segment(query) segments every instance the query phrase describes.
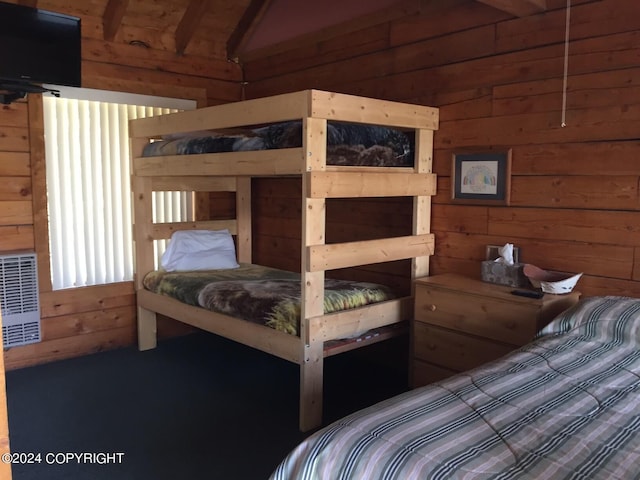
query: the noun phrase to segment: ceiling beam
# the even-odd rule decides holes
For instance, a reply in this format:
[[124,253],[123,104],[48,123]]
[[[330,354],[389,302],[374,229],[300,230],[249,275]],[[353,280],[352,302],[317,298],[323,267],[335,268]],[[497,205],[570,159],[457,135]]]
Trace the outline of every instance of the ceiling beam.
[[227,55],[229,59],[237,59],[261,21],[265,13],[269,8],[273,0],[251,0],[251,1],[229,38],[227,42]]
[[546,0],[476,0],[479,2],[518,17],[522,17],[543,12],[547,10],[547,5]]
[[191,0],[181,20],[176,29],[175,36],[176,53],[179,55],[183,54],[192,38],[195,31],[203,17],[209,8],[210,0]]
[[103,36],[105,41],[113,41],[120,26],[125,13],[128,6],[129,0],[109,0],[105,9],[103,16]]

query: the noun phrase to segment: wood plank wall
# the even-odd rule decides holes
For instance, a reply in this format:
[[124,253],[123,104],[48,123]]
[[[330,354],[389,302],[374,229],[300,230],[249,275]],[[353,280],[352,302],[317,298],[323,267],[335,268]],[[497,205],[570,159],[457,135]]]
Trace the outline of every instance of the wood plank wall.
[[[566,128],[561,125],[566,0],[547,0],[548,12],[520,19],[473,1],[459,2],[452,8],[392,21],[335,39],[245,63],[246,98],[312,88],[439,106],[442,122],[435,138],[434,172],[438,174],[438,191],[432,210],[432,227],[437,239],[431,273],[456,272],[478,277],[486,245],[512,242],[521,248],[522,259],[543,268],[584,273],[578,288],[586,295],[640,295],[640,168],[640,14],[637,0],[576,0],[572,1]],[[511,206],[457,205],[450,202],[450,177],[452,152],[485,149],[513,149]],[[299,203],[295,187],[279,181],[261,180],[254,201],[271,210],[256,221],[261,262],[284,265],[296,261],[283,259],[276,249],[298,240],[290,238]],[[352,229],[364,228],[362,211],[348,219]],[[396,212],[406,213],[400,203]]]
[[[253,235],[253,258],[255,263],[293,271],[300,271],[301,227],[301,186],[299,180],[287,178],[269,179],[253,179],[253,210],[254,214]],[[345,200],[327,199],[326,212],[327,223],[326,243],[334,243],[408,235],[412,234],[412,206],[411,199],[406,198],[351,199]],[[398,294],[408,295],[410,291],[410,262],[406,260],[370,265],[330,271],[330,276],[336,278],[346,278],[385,284],[393,288]]]
[[[240,67],[223,59],[205,57],[204,52],[180,57],[167,48],[165,37],[140,30],[140,38],[151,46],[144,48],[103,40],[101,19],[79,11],[63,11],[83,18],[83,78],[86,87],[196,99],[201,106],[309,88],[318,88],[441,107],[441,129],[437,132],[434,171],[440,176],[431,220],[437,244],[431,273],[453,271],[478,276],[485,245],[512,241],[522,249],[523,259],[545,268],[586,272],[578,287],[586,294],[640,294],[640,216],[638,154],[640,150],[640,19],[636,0],[573,0],[569,72],[567,127],[560,128],[565,0],[547,0],[549,12],[519,20],[471,0],[439,3],[453,7],[425,15],[413,15],[339,37],[246,63],[243,68],[248,84],[242,92]],[[53,292],[48,282],[48,262],[41,107],[38,95],[30,95],[28,101],[0,107],[0,253],[35,249],[39,258],[44,341],[36,345],[14,348],[5,352],[5,367],[16,368],[132,344],[135,336],[133,287],[130,283]],[[254,257],[261,263],[295,270],[299,264],[299,225],[300,193],[295,180],[255,180],[253,201],[258,209]],[[449,202],[451,153],[457,150],[486,148],[513,148],[512,204],[508,207],[464,206]],[[402,233],[409,227],[410,203],[402,200],[329,204],[328,240]],[[362,269],[361,276],[405,289],[404,264]],[[224,215],[232,205],[212,205],[215,215]]]
[[[42,317],[42,342],[5,351],[5,367],[9,369],[135,344],[135,298],[132,282],[102,286],[52,291],[49,276],[44,147],[41,99],[39,95],[29,95],[28,99],[0,107],[0,254],[15,251],[37,251]],[[153,35],[140,32],[150,49],[102,40],[102,18],[87,16],[82,10],[70,11],[61,12],[80,16],[83,23],[82,56],[83,87],[171,97],[196,99],[200,107],[239,100],[241,96],[241,72],[239,66],[224,60],[195,55],[178,56],[166,50],[159,38],[156,46]]]

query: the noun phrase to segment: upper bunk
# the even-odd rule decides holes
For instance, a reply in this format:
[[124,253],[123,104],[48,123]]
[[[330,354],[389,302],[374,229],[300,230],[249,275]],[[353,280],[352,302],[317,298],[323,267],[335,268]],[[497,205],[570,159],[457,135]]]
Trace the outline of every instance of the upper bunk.
[[[299,175],[309,171],[320,172],[309,180],[322,190],[333,188],[335,192],[322,192],[322,196],[362,196],[362,190],[356,191],[344,186],[362,183],[362,174],[367,173],[367,192],[372,196],[398,196],[429,195],[434,180],[430,173],[433,131],[438,128],[438,109],[429,107],[315,90],[297,92],[209,107],[197,110],[135,120],[130,123],[130,136],[132,140],[132,175],[142,177],[208,176],[276,176]],[[333,125],[337,128],[341,139],[350,125],[384,129],[385,133],[398,131],[409,133],[412,150],[409,165],[386,167],[386,163],[379,161],[373,166],[347,165],[348,160],[332,166],[326,159],[331,148]],[[227,138],[249,132],[250,137],[274,124],[299,126],[300,144],[292,147],[262,149],[258,150],[191,154],[187,155],[156,155],[162,148],[149,149],[149,142],[204,134],[224,132]],[[394,188],[380,190],[380,184],[388,183],[387,173],[394,173]],[[386,137],[376,145],[387,147],[390,142]]]

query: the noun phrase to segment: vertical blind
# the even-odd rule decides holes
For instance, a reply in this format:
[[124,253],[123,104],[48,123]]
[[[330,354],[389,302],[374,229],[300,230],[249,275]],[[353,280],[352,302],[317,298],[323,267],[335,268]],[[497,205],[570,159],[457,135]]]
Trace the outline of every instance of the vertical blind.
[[[77,287],[133,280],[133,253],[128,120],[152,116],[178,111],[174,109],[64,98],[44,97],[45,145],[52,285],[54,289]],[[187,221],[193,218],[191,195],[183,192],[154,193],[154,220],[161,222]],[[164,250],[164,244],[157,244],[156,259]]]

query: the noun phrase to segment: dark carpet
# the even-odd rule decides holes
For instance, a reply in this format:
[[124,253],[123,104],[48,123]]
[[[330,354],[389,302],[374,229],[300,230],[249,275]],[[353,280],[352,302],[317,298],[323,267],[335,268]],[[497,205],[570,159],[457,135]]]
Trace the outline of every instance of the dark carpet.
[[[298,367],[294,364],[213,335],[202,332],[162,341],[156,349],[140,353],[133,347],[6,372],[11,449],[13,453],[31,454],[31,463],[13,465],[13,480],[86,480],[266,479],[286,454],[307,435],[298,431]],[[406,352],[406,341],[397,339],[325,359],[325,424],[407,389],[406,371],[402,351]],[[86,454],[79,459],[70,454]]]

